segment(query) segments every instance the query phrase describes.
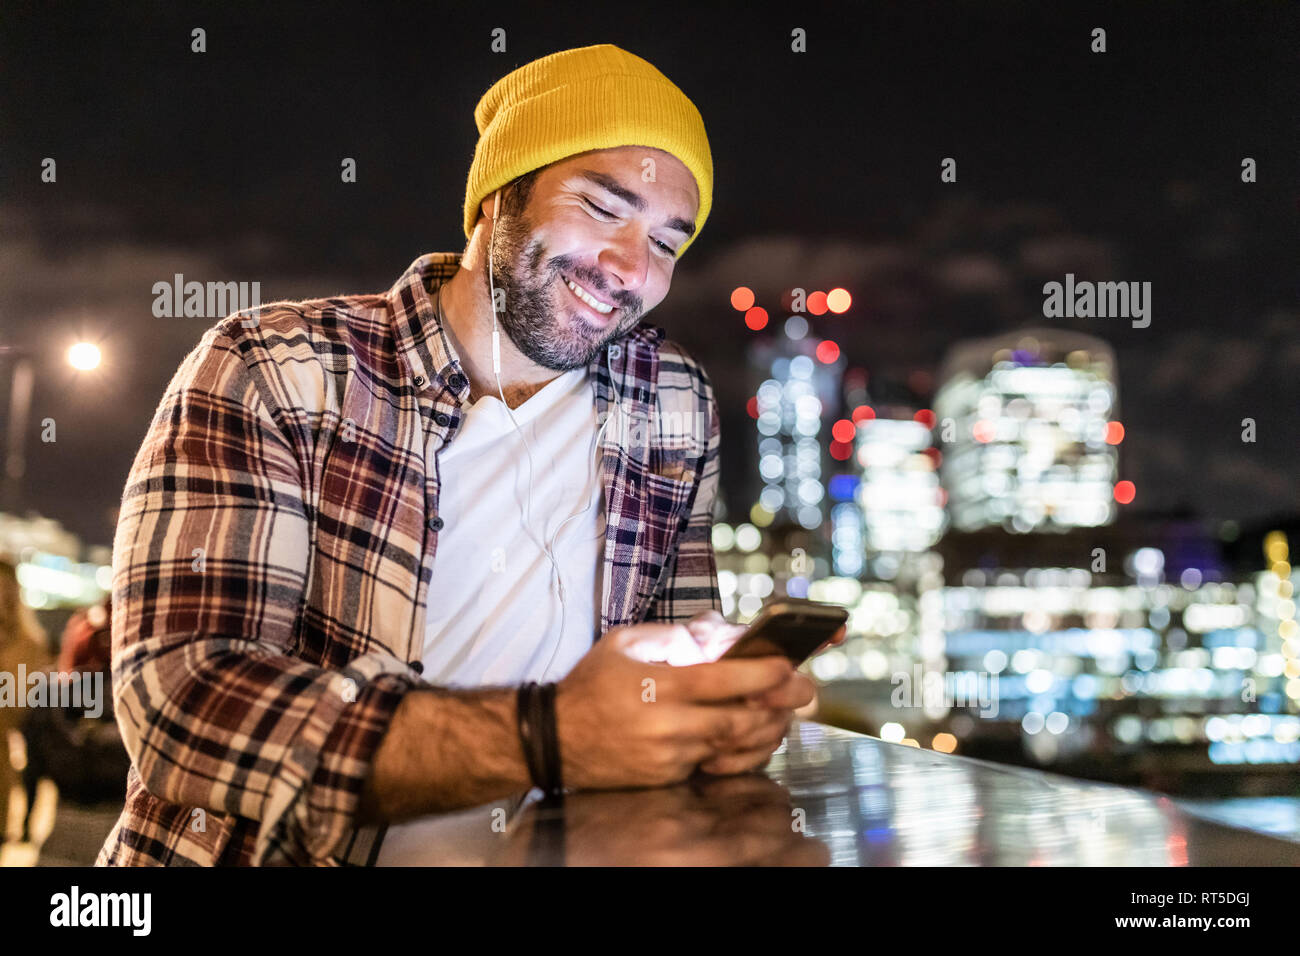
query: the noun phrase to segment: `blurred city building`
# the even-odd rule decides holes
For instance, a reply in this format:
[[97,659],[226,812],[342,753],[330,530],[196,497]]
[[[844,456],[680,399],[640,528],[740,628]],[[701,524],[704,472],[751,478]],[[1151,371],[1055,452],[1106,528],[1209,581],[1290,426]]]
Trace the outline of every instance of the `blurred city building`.
[[945,449],[942,471],[954,528],[964,532],[995,526],[1022,533],[1104,525],[1114,520],[1118,454],[1123,428],[1119,420],[1114,353],[1103,341],[1089,336],[1049,329],[1034,329],[956,345],[941,368],[935,406],[939,434]]
[[748,622],[772,595],[804,596],[843,605],[850,610],[849,639],[810,661],[824,719],[902,743],[1195,795],[1290,793],[1300,759],[1300,648],[1290,551],[1297,530],[1291,518],[1250,526],[1133,509],[1138,490],[1122,476],[1123,429],[1114,350],[1098,338],[1036,327],[953,346],[941,366],[930,409],[919,395],[869,387],[866,370],[816,362],[819,341],[807,319],[792,315],[797,336],[780,329],[751,346],[759,490],[744,522],[714,527],[724,610],[733,621]]

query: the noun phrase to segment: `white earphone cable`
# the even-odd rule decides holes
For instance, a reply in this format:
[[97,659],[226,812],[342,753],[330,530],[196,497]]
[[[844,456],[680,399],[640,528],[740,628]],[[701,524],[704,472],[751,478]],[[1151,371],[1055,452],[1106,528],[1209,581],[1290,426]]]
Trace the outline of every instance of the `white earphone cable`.
[[[531,497],[534,471],[530,445],[526,435],[516,421],[503,393],[500,377],[500,350],[493,268],[493,254],[496,221],[500,213],[499,188],[494,195],[494,211],[488,251],[490,304],[493,318],[492,343],[493,368],[501,401],[513,426],[523,440],[529,467],[525,512],[525,527],[531,525]],[[543,544],[543,550],[550,561],[556,577],[561,614],[559,633],[546,667],[540,677],[544,680],[564,639],[566,614],[566,603],[562,575],[553,551],[554,544],[564,526],[570,521],[586,513],[592,506],[599,491],[599,474],[597,469],[595,487],[592,495],[584,506],[563,520],[556,529],[548,543]],[[618,390],[613,384],[613,374],[606,348],[606,360],[618,413],[622,414],[622,405]],[[596,453],[600,452],[602,438],[612,416],[608,415],[597,433],[595,444]]]

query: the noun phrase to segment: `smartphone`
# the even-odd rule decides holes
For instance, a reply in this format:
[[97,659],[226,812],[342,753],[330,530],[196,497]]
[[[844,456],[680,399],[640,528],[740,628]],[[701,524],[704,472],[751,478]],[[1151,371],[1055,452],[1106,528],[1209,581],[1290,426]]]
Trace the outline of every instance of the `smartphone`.
[[744,633],[719,659],[750,658],[768,656],[785,656],[796,667],[802,664],[815,650],[827,641],[848,621],[848,611],[843,607],[795,598],[779,598],[765,606]]

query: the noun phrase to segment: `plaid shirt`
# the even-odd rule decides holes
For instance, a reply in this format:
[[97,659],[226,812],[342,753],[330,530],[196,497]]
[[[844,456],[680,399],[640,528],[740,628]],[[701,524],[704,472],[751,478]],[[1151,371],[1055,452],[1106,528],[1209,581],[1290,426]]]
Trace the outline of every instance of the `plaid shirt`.
[[[353,825],[373,755],[404,693],[425,684],[411,665],[422,657],[433,558],[440,526],[438,469],[426,469],[426,449],[455,439],[470,385],[432,307],[429,294],[458,271],[459,253],[420,256],[387,293],[270,304],[229,316],[208,331],[175,372],[127,477],[113,548],[112,671],[117,720],[132,761],[123,812],[98,856],[97,864],[363,864],[374,860],[384,827]],[[615,415],[601,442],[601,472],[607,511],[600,632],[635,621],[680,620],[720,605],[710,516],[718,487],[719,421],[711,384],[699,364],[644,321],[599,354],[589,366],[598,418]]]

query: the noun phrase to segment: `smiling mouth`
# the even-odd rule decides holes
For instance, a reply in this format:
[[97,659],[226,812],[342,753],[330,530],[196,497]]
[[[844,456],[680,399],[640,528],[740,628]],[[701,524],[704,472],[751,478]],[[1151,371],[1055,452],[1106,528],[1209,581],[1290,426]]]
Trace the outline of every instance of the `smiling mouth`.
[[599,299],[586,289],[561,274],[561,278],[571,294],[594,312],[602,317],[610,317],[618,308]]

